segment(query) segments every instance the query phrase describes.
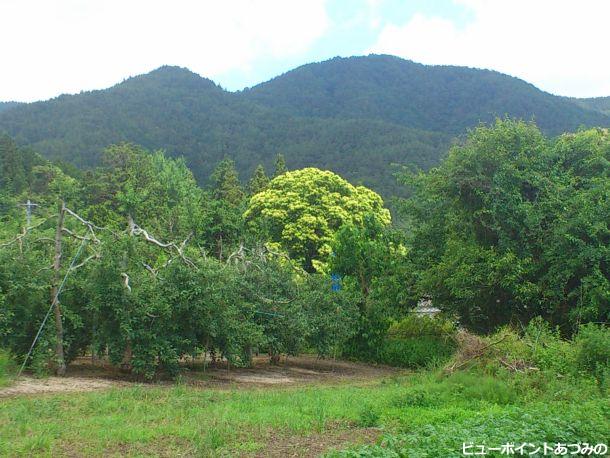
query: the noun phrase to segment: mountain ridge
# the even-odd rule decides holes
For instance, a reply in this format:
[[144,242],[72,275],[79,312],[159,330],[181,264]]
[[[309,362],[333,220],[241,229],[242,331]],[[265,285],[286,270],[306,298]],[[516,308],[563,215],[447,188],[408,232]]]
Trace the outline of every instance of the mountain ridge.
[[[551,134],[578,128],[580,124],[594,125],[610,121],[608,117],[546,92],[523,80],[496,71],[445,65],[426,65],[388,55],[374,55],[341,58],[339,57],[321,62],[306,64],[244,91],[250,98],[263,104],[305,115],[326,117],[347,116],[348,112],[358,112],[366,118],[374,118],[414,127],[457,134],[474,125],[508,115],[526,119],[532,115],[542,129]],[[313,96],[319,102],[312,110],[308,102]],[[371,94],[364,104],[360,97],[363,92]]]
[[610,126],[610,117],[565,98],[548,94],[521,80],[492,71],[446,66],[426,66],[392,56],[372,55],[348,58],[336,58],[299,67],[264,83],[236,92],[227,91],[211,80],[182,67],[163,66],[148,73],[131,77],[109,88],[61,96],[45,101],[17,105],[0,112],[0,132],[5,131],[20,143],[34,148],[50,159],[66,161],[81,167],[90,167],[99,163],[101,151],[110,144],[123,141],[138,143],[149,149],[165,149],[170,156],[183,156],[201,183],[205,182],[216,162],[227,156],[234,158],[243,179],[261,162],[270,170],[275,154],[283,152],[290,167],[318,166],[336,171],[352,181],[372,187],[388,196],[400,192],[392,175],[394,163],[427,168],[438,163],[453,137],[478,124],[505,115],[530,119],[533,115],[547,133],[575,130],[578,126]]

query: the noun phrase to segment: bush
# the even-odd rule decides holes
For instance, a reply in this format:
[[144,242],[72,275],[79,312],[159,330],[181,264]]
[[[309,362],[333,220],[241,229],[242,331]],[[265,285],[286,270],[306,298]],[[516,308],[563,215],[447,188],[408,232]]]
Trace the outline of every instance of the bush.
[[424,336],[426,337],[414,337],[403,339],[388,338],[382,345],[379,351],[377,362],[397,367],[412,368],[419,368],[437,364],[446,360],[452,355],[455,349],[455,344],[454,340],[450,338]]
[[541,369],[550,371],[561,374],[570,374],[575,373],[575,348],[572,342],[562,338],[558,328],[553,329],[545,320],[540,317],[533,318],[526,328],[523,339],[529,350],[529,358],[535,366]]
[[575,339],[576,343],[576,358],[579,369],[591,373],[602,385],[610,374],[610,329],[604,325],[587,324],[580,327],[577,335]]
[[346,341],[343,347],[343,355],[347,357],[363,361],[379,362],[379,354],[387,335],[387,331],[391,323],[388,317],[390,311],[387,306],[377,301],[370,301],[361,296],[357,302],[360,312],[357,324],[357,331],[350,339]]
[[448,318],[441,316],[421,316],[414,313],[411,313],[398,322],[393,323],[388,330],[388,336],[396,338],[401,338],[429,336],[440,337],[450,337],[454,335],[456,331],[456,327],[454,322]]
[[348,289],[343,289],[339,291],[332,291],[330,281],[327,277],[317,274],[313,274],[308,276],[301,288],[300,304],[306,315],[308,328],[307,342],[309,347],[321,357],[335,357],[344,350],[346,342],[354,336],[358,330],[358,296]]
[[437,405],[439,402],[439,397],[436,393],[432,393],[429,387],[415,386],[409,388],[394,399],[393,404],[396,407],[402,408],[409,407],[429,407]]
[[572,342],[561,337],[558,329],[553,329],[547,322],[540,318],[535,318],[528,325],[522,334],[510,327],[503,327],[490,336],[482,337],[463,331],[457,334],[458,350],[449,368],[451,372],[456,369],[464,369],[468,367],[477,367],[489,373],[495,373],[501,370],[508,370],[514,372],[521,372],[531,370],[539,370],[555,374],[568,375],[576,375],[576,348]]
[[377,362],[393,366],[409,368],[419,368],[437,364],[446,360],[453,354],[456,346],[454,337],[456,332],[455,324],[450,320],[444,317],[419,316],[415,314],[410,314],[398,322],[393,323],[388,330],[387,334],[378,351]]
[[7,386],[11,381],[14,375],[15,368],[14,363],[8,351],[0,349],[0,387]]
[[513,388],[506,382],[496,377],[491,376],[465,372],[459,372],[448,378],[446,383],[451,387],[451,392],[455,395],[471,400],[485,401],[493,404],[504,405],[513,403],[517,398],[517,394]]

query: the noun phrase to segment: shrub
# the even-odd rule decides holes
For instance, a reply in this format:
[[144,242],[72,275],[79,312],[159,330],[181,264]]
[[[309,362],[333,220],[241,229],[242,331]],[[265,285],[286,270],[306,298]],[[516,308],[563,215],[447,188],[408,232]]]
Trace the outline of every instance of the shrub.
[[456,325],[451,319],[441,316],[432,317],[430,316],[422,316],[412,313],[403,318],[401,321],[393,323],[388,330],[388,336],[396,338],[421,337],[423,336],[446,337],[455,335],[456,329]]
[[8,351],[0,349],[0,387],[7,386],[11,381],[14,375],[14,369],[15,371],[14,363]]
[[579,369],[586,371],[592,374],[600,383],[604,383],[605,379],[610,375],[610,330],[607,326],[592,324],[587,324],[580,327],[576,339],[576,358]]
[[512,403],[517,399],[517,394],[512,387],[502,380],[491,376],[465,372],[461,372],[455,374],[448,378],[446,383],[450,386],[453,393],[467,399],[485,401],[494,404],[503,405]]
[[332,291],[330,282],[328,278],[317,274],[308,275],[301,288],[300,297],[300,305],[306,316],[308,329],[307,342],[309,347],[321,357],[335,357],[344,349],[346,342],[358,332],[358,296],[348,289],[343,289],[339,291]]
[[408,407],[430,407],[438,404],[439,400],[438,396],[429,389],[425,387],[416,386],[414,387],[410,387],[393,400],[393,405],[401,408]]
[[387,335],[387,331],[391,323],[389,317],[390,311],[385,304],[375,301],[371,301],[361,296],[357,304],[360,310],[360,314],[357,325],[357,331],[350,339],[346,341],[343,347],[343,355],[350,358],[364,361],[381,362],[379,359],[379,354]]
[[540,317],[533,318],[526,328],[523,339],[530,351],[528,355],[533,364],[543,370],[548,370],[556,373],[565,374],[570,374],[575,372],[575,347],[571,342],[562,338],[558,328],[553,329],[545,320]]
[[398,322],[393,323],[388,330],[387,334],[378,351],[377,362],[393,366],[411,368],[419,368],[437,364],[449,358],[453,353],[456,347],[455,338],[456,329],[455,325],[451,320],[444,317],[433,317],[410,314]]
[[426,337],[414,337],[402,339],[389,338],[384,341],[379,351],[377,362],[397,367],[412,368],[419,368],[437,364],[449,358],[455,350],[455,344],[454,339],[424,336]]
[[552,328],[547,322],[540,318],[534,318],[521,334],[510,327],[503,327],[488,337],[480,337],[464,331],[458,333],[456,337],[458,349],[452,362],[448,367],[449,371],[471,367],[477,367],[487,372],[496,373],[499,369],[520,372],[530,370],[541,370],[563,375],[576,375],[575,347],[571,341],[562,339],[558,330]]

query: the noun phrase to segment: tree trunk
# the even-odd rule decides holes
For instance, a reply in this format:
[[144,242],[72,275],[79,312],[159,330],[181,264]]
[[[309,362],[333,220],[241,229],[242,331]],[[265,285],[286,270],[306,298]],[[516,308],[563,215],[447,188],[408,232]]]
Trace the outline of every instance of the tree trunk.
[[121,368],[121,371],[130,373],[132,370],[132,349],[131,342],[132,341],[128,340],[124,352],[123,357],[120,368]]
[[280,354],[275,352],[276,351],[269,351],[270,363],[270,364],[275,366],[279,365],[280,359]]
[[54,305],[54,310],[56,333],[56,374],[60,376],[65,375],[66,367],[64,355],[63,338],[63,327],[60,303],[58,297],[62,252],[62,233],[65,215],[65,205],[63,199],[59,204],[59,210],[55,240],[55,251],[53,267],[54,271],[51,292],[51,298]]

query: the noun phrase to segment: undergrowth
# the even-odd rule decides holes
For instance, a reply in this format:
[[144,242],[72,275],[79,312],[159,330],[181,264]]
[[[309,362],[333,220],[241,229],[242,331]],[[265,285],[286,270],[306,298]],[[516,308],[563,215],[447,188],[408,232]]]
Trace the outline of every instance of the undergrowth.
[[15,373],[15,367],[14,362],[7,351],[0,349],[0,387],[8,386],[11,383]]
[[[610,332],[606,326],[584,325],[572,340],[562,339],[558,331],[539,319],[535,319],[521,333],[507,327],[488,337],[479,337],[463,331],[456,335],[457,352],[441,371],[421,373],[394,398],[391,405],[385,408],[382,417],[386,431],[380,443],[329,453],[330,457],[464,457],[462,446],[470,444],[497,448],[507,443],[562,444],[571,443],[609,444],[610,440],[610,400],[608,396],[608,376],[610,344]],[[487,451],[486,456],[502,456],[499,451]]]

